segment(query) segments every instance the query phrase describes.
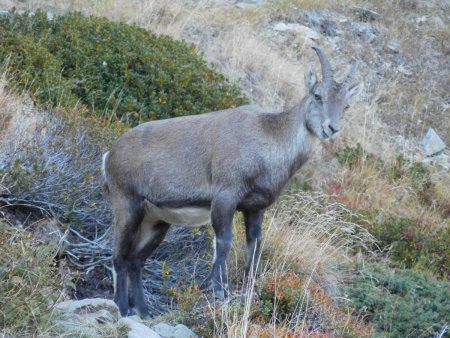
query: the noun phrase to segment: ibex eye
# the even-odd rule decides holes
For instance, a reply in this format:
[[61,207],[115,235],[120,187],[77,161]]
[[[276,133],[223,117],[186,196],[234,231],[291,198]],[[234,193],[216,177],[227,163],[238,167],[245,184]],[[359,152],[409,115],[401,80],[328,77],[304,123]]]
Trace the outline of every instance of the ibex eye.
[[315,100],[320,102],[321,100],[322,102],[322,96],[318,94],[315,94],[314,96]]

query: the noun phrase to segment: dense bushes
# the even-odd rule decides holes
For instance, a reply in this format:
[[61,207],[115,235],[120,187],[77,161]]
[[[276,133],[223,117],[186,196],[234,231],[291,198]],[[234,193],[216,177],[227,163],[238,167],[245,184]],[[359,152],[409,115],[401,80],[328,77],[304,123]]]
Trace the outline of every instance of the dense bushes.
[[133,125],[144,120],[150,120],[201,113],[239,105],[245,103],[245,99],[236,87],[229,84],[224,77],[208,67],[207,63],[196,52],[194,47],[183,42],[175,41],[167,36],[159,36],[135,26],[111,22],[104,18],[87,18],[80,14],[74,13],[48,20],[46,13],[38,11],[33,15],[21,15],[14,13],[0,18],[0,33],[2,37],[0,48],[0,59],[3,60],[10,56],[8,70],[12,77],[13,82],[21,88],[30,88],[36,101],[53,105],[72,106],[79,100],[94,112],[103,116],[118,118]]
[[359,277],[355,280],[354,287],[348,290],[348,295],[353,304],[360,312],[360,316],[365,316],[367,320],[372,322],[377,332],[376,336],[391,337],[432,337],[442,330],[444,326],[450,322],[450,284],[446,282],[438,282],[426,275],[407,270],[400,270],[390,271],[378,265],[370,265],[360,272]]

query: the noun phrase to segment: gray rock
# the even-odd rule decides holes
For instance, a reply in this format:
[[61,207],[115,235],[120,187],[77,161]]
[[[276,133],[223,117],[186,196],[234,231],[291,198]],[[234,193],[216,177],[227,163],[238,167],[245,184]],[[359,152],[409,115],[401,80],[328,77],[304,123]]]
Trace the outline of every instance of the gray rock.
[[377,34],[376,30],[371,24],[367,23],[358,23],[352,22],[350,26],[353,31],[365,42],[370,43],[374,42],[376,40]]
[[117,321],[117,318],[112,314],[108,311],[104,309],[99,309],[101,310],[92,313],[88,313],[87,316],[89,320],[94,321],[101,324],[108,323],[113,323]]
[[428,156],[432,156],[444,150],[446,147],[445,143],[443,141],[434,130],[433,128],[429,128],[429,129],[422,142],[425,153]]
[[71,334],[78,336],[82,336],[93,337],[97,335],[97,333],[95,329],[86,327],[82,324],[80,322],[68,320],[63,320],[57,319],[52,322],[63,331],[68,336]]
[[239,8],[243,9],[256,7],[264,5],[269,1],[266,0],[243,0],[245,1],[240,1],[235,4],[236,7]]
[[310,28],[306,26],[294,23],[288,23],[288,24],[281,22],[274,24],[272,28],[273,30],[283,32],[288,31],[297,33],[306,39],[317,40],[321,39],[321,35],[315,31]]
[[356,6],[352,6],[351,9],[351,11],[358,15],[360,20],[363,21],[372,21],[377,19],[381,16],[376,12],[362,7]]
[[[332,19],[323,12],[313,11],[306,11],[304,14],[309,27],[313,29],[323,35],[333,37],[341,33],[338,29],[338,26],[335,21],[340,17],[333,16]],[[347,20],[344,16],[339,20]]]
[[6,10],[0,9],[0,16],[8,16],[10,14],[8,10]]
[[119,312],[117,307],[115,303],[111,300],[99,298],[92,299],[85,299],[76,301],[72,300],[66,301],[56,304],[55,309],[63,313],[71,313],[88,315],[89,314],[92,319],[97,315],[100,317],[97,321],[101,322],[108,321],[114,322],[118,320],[119,316]]
[[397,41],[392,41],[388,43],[387,46],[386,46],[389,51],[393,53],[398,54],[400,49],[400,43]]
[[156,332],[142,323],[139,322],[130,317],[124,317],[120,319],[118,323],[124,324],[130,328],[130,330],[127,337],[130,338],[161,338],[161,336]]
[[152,328],[163,338],[196,338],[197,336],[196,334],[184,325],[180,324],[179,324],[174,327],[165,323],[160,323],[156,325]]
[[440,154],[435,156],[426,158],[422,161],[425,164],[433,165],[437,167],[439,167],[445,170],[445,171],[449,171],[450,169],[450,156],[446,154]]

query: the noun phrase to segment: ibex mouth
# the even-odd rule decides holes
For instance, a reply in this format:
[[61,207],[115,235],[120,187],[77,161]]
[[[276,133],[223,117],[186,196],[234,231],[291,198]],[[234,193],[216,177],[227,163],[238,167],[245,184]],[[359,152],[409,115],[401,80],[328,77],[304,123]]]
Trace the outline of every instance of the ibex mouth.
[[334,127],[332,127],[329,119],[326,119],[322,124],[323,139],[329,138],[336,134],[337,132],[338,131],[332,128]]

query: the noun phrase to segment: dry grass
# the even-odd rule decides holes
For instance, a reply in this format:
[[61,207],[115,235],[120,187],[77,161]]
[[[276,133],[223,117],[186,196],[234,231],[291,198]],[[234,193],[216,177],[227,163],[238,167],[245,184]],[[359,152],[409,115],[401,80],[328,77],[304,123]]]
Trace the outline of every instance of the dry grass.
[[[337,203],[326,203],[324,194],[311,194],[299,191],[290,193],[268,213],[264,221],[263,241],[261,245],[262,255],[258,277],[253,276],[247,284],[242,282],[245,247],[245,236],[241,217],[235,217],[235,238],[229,261],[229,273],[236,286],[235,296],[225,302],[214,302],[199,294],[197,300],[197,315],[204,319],[200,328],[208,326],[210,331],[200,331],[208,336],[218,337],[277,336],[301,335],[310,336],[313,324],[318,332],[344,332],[346,325],[354,325],[351,312],[341,313],[332,305],[330,297],[337,299],[341,294],[341,288],[348,277],[345,266],[351,261],[355,248],[372,244],[373,239],[368,232],[356,224],[345,221],[345,217],[352,213],[342,205]],[[275,307],[271,318],[268,322],[262,320],[261,313],[266,305],[261,302],[261,290],[274,281],[275,276],[296,276],[288,286],[297,289],[302,295],[296,302],[296,308],[287,319],[278,322],[284,313]],[[317,303],[311,294],[312,290],[325,290],[324,297],[328,300],[323,303]],[[341,319],[347,315],[346,324]],[[199,325],[193,321],[191,325]]]
[[[423,201],[423,197],[414,187],[410,177],[403,177],[397,180],[389,179],[386,175],[381,172],[380,168],[363,163],[362,166],[344,169],[337,172],[324,183],[324,190],[333,195],[336,200],[355,210],[376,211],[381,212],[380,217],[388,217],[394,215],[399,218],[406,218],[412,220],[414,223],[437,229],[450,226],[450,221],[445,210],[450,203],[447,184],[449,183],[447,175],[435,177],[436,183],[435,193],[430,204]],[[380,218],[379,222],[384,221]]]

